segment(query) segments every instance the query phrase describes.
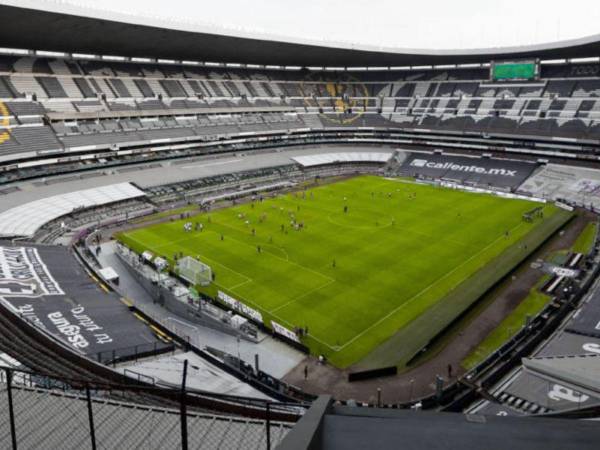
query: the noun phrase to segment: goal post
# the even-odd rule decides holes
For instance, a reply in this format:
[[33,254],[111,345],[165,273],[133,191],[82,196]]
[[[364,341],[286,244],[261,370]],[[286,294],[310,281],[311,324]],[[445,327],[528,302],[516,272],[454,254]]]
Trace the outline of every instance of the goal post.
[[198,285],[205,286],[209,285],[212,280],[212,272],[211,267],[192,257],[187,256],[177,260],[177,274],[184,279],[194,285]]

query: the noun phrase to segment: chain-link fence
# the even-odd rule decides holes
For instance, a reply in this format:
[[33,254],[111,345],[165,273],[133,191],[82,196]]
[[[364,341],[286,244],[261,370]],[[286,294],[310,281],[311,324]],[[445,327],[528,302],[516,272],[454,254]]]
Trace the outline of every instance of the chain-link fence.
[[263,400],[199,392],[189,392],[184,389],[172,390],[145,386],[133,381],[131,385],[97,384],[69,379],[57,379],[33,373],[4,368],[0,370],[0,448],[27,449],[139,449],[199,449],[268,449],[275,448],[303,413],[307,405],[275,403]]

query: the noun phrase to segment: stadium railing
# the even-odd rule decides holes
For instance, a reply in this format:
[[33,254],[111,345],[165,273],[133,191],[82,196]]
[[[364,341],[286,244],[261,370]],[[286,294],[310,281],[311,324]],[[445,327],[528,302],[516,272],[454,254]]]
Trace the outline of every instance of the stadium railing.
[[[444,392],[444,399],[438,400],[438,404],[444,405],[444,411],[459,411],[476,399],[480,395],[485,396],[487,392],[511,370],[520,364],[522,358],[531,354],[541,343],[552,335],[577,307],[593,287],[594,283],[600,273],[600,236],[596,236],[594,249],[588,256],[588,267],[582,279],[566,294],[559,299],[559,307],[549,305],[532,318],[528,325],[523,327],[520,331],[484,360],[465,374],[454,386],[454,395],[449,395],[452,389],[451,385]],[[577,204],[581,209],[586,207],[582,204]],[[591,207],[590,212],[598,213]]]
[[[0,448],[8,448],[190,448],[246,448],[269,449],[276,447],[309,405],[279,403],[267,400],[186,391],[184,378],[180,389],[174,390],[130,384],[96,383],[85,380],[51,377],[38,373],[2,367],[0,371]],[[231,405],[230,411],[217,413],[205,406],[197,406],[208,398]],[[164,400],[156,400],[163,394]],[[201,396],[205,400],[197,402]]]
[[[312,402],[316,397],[307,393],[296,387],[288,384],[262,371],[257,371],[248,363],[237,359],[235,356],[206,347],[198,336],[190,336],[189,331],[181,328],[171,321],[167,320],[164,316],[158,315],[144,303],[131,298],[126,299],[131,305],[130,307],[176,342],[183,346],[187,350],[193,352],[207,361],[273,398],[283,401]],[[89,233],[85,232],[77,236],[77,242],[72,248],[80,260],[87,269],[99,276],[97,270],[100,266],[94,254],[89,247]],[[113,353],[96,355],[99,363],[110,365],[114,361],[119,362],[123,361],[117,356],[113,357]],[[157,349],[153,348],[142,349],[149,355],[170,352],[172,347],[168,346]],[[106,284],[107,289],[115,290],[114,286]],[[136,358],[131,356],[126,359]]]

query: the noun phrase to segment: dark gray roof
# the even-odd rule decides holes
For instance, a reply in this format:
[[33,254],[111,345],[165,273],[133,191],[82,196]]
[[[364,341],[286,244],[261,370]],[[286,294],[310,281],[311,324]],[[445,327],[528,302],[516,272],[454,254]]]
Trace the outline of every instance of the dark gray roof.
[[[20,374],[16,372],[12,390],[18,448],[72,449],[91,448],[90,434],[87,421],[88,411],[85,395],[69,394],[54,390],[36,389],[19,386]],[[98,397],[92,399],[92,412],[94,417],[95,437],[99,448],[181,448],[180,414],[179,410],[121,402]],[[265,426],[262,422],[239,417],[235,418],[188,411],[187,416],[189,447],[194,448],[266,448]],[[8,427],[9,411],[6,385],[0,382],[0,448],[11,448],[11,434]],[[289,430],[289,425],[271,421],[271,445],[274,449]]]
[[321,448],[329,450],[343,449],[347,450],[371,448],[381,450],[389,449],[420,450],[424,449],[433,450],[440,449],[487,450],[522,449],[533,450],[576,449],[580,450],[596,448],[600,437],[600,428],[597,423],[562,419],[522,418],[486,416],[468,416],[456,413],[438,413],[358,408],[336,407],[332,413],[325,415],[321,435]]
[[26,9],[32,2],[7,0],[0,7],[1,26],[0,31],[0,42],[6,47],[53,51],[200,61],[303,66],[395,66],[489,62],[494,60],[538,57],[548,59],[600,56],[600,35],[548,44],[519,47],[467,50],[411,50],[313,42],[271,37],[248,33],[224,34],[223,30],[208,28],[198,31],[198,27],[183,26],[152,20],[119,15],[114,13],[81,9],[58,3],[53,7],[62,12],[50,12],[37,9]]
[[572,384],[582,389],[586,389],[596,393],[600,392],[600,379],[597,377],[600,372],[600,355],[590,354],[582,355],[558,356],[552,356],[529,358],[524,358],[522,360],[524,367],[532,371],[559,381]]

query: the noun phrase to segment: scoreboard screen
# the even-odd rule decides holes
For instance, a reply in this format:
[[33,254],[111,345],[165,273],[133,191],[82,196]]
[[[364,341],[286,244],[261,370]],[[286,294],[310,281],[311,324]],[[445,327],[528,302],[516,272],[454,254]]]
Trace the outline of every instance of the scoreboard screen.
[[493,62],[491,65],[491,77],[492,81],[498,81],[523,80],[528,81],[537,79],[539,75],[539,67],[537,62],[533,61],[521,61],[519,62]]

